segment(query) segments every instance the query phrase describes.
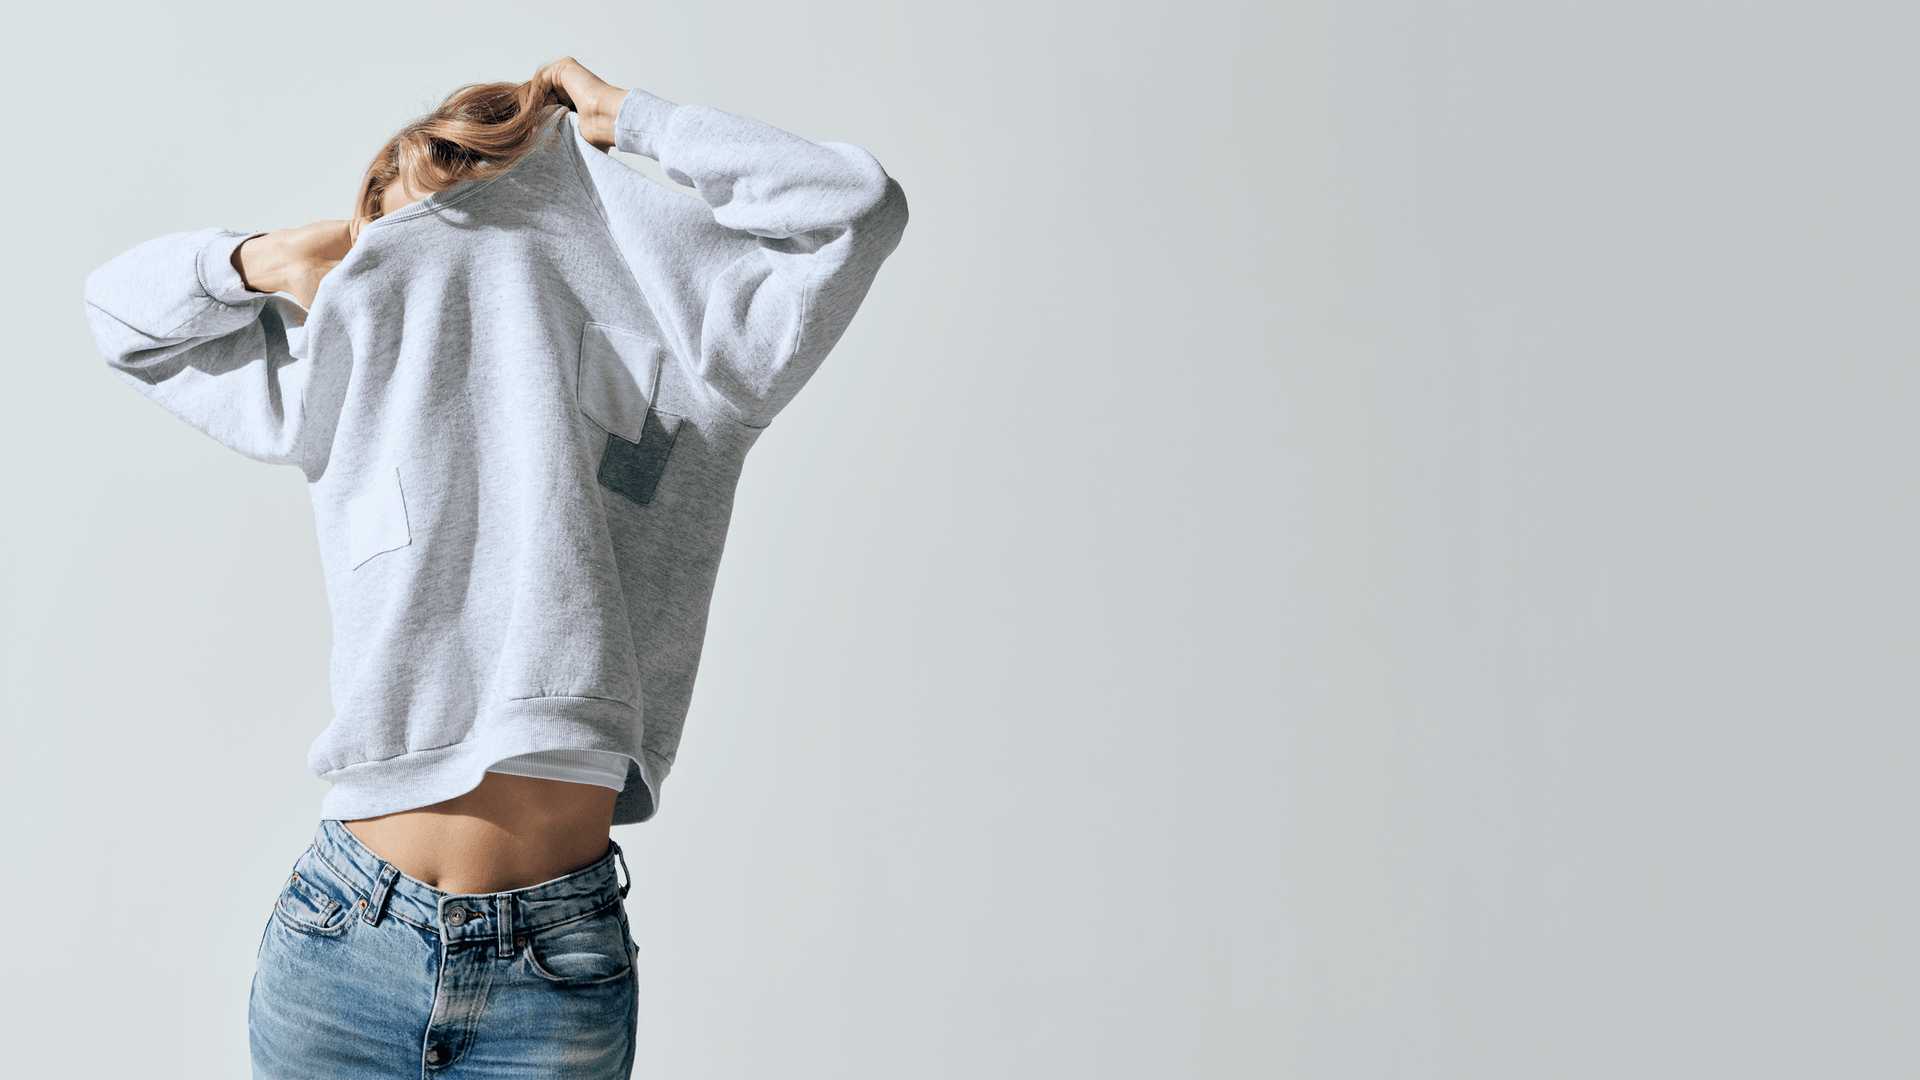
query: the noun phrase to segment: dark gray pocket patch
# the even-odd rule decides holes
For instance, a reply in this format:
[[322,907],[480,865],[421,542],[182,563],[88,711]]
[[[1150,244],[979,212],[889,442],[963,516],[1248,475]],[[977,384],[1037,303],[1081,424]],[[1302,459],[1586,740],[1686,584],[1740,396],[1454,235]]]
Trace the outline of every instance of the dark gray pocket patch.
[[665,468],[676,437],[679,418],[666,416],[650,408],[646,414],[640,442],[631,442],[616,434],[609,432],[597,476],[600,484],[641,505],[649,504]]

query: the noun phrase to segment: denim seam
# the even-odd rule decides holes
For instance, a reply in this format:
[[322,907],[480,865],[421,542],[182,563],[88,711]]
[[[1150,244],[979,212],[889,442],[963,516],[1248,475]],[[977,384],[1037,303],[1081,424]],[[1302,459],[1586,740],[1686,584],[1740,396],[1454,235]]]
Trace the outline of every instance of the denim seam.
[[634,973],[633,953],[623,946],[622,952],[626,954],[627,962],[626,966],[613,974],[597,979],[584,981],[566,979],[554,974],[539,963],[534,943],[530,941],[528,946],[524,951],[524,958],[530,969],[541,978],[563,986],[584,987],[600,985],[613,982],[624,977],[631,977]]
[[352,894],[358,898],[364,899],[365,895],[356,883],[354,876],[345,873],[330,860],[326,858],[324,853],[318,845],[314,845],[313,853],[324,868],[335,880],[343,890]]
[[277,898],[273,908],[274,919],[291,931],[313,937],[328,938],[335,938],[343,936],[352,920],[350,915],[341,918],[337,926],[318,925],[304,922],[285,913]]
[[[372,904],[372,889],[362,887],[358,882],[358,876],[345,873],[328,858],[320,845],[316,844],[313,849],[315,855],[358,899]],[[424,931],[437,932],[431,925],[408,917],[395,911],[391,903],[391,889],[382,919],[393,918]],[[377,876],[372,887],[377,888]]]
[[336,878],[349,891],[361,900],[368,900],[371,894],[359,884],[357,876],[344,872],[329,859],[320,845],[316,844],[312,848],[315,856]]
[[[582,913],[570,915],[553,922],[535,924],[524,921],[525,916],[517,915],[514,920],[514,936],[535,935],[607,914],[611,911],[619,911],[624,919],[624,911],[617,897]],[[449,943],[463,947],[484,943],[496,935],[494,931],[486,934],[467,934],[463,932],[448,939]],[[397,918],[401,917],[389,910],[389,915]],[[536,902],[542,906],[553,901]],[[427,927],[437,933],[437,928]]]
[[605,914],[609,911],[620,907],[620,901],[616,899],[582,914],[567,917],[556,922],[541,924],[537,926],[523,924],[521,928],[528,934],[536,934],[566,926]]

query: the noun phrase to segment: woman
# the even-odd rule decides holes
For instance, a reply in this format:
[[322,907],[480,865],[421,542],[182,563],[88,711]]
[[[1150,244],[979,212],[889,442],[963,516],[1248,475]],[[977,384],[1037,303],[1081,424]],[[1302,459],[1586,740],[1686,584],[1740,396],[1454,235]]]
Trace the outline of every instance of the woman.
[[[245,455],[300,466],[309,481],[335,630],[331,681],[336,717],[312,747],[310,767],[332,783],[314,845],[294,865],[263,937],[249,1018],[256,1077],[627,1077],[634,1053],[635,977],[609,826],[649,819],[677,749],[740,464],[762,428],[793,397],[844,330],[907,221],[903,193],[866,153],[845,144],[811,143],[746,118],[617,89],[565,58],[524,83],[467,87],[393,138],[367,171],[354,218],[253,235],[211,229],[159,238],[119,256],[87,279],[87,312],[110,367],[158,403]],[[611,147],[656,158],[698,200],[654,183],[602,153]]]

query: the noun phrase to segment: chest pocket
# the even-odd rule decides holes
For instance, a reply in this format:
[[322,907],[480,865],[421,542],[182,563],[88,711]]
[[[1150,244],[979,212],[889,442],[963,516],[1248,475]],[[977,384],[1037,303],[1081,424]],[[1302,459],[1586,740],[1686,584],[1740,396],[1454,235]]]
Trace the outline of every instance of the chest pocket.
[[361,492],[347,504],[349,566],[355,570],[376,556],[409,546],[412,541],[401,478],[396,470],[377,470]]
[[647,336],[592,322],[583,329],[577,378],[579,409],[608,434],[597,475],[598,483],[638,504],[649,504],[665,468],[681,421],[676,415],[662,413],[655,409],[665,355],[662,346]]

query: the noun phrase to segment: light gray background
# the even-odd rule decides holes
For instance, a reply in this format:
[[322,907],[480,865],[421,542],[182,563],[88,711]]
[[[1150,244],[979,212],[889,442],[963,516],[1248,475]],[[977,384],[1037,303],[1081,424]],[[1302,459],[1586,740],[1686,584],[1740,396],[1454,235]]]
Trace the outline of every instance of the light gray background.
[[841,348],[749,460],[687,737],[658,820],[616,833],[632,855],[643,994],[639,1075],[652,1078],[1893,1077],[1916,1069],[1916,540],[1916,15],[1890,3],[794,3],[714,4],[47,5],[6,15],[6,392],[0,397],[6,672],[0,1070],[17,1077],[243,1077],[248,973],[273,893],[312,831],[323,786],[304,771],[305,746],[326,722],[328,622],[301,478],[228,453],[107,376],[81,318],[83,274],[141,239],[209,224],[256,230],[345,215],[362,166],[385,134],[465,80],[518,79],[569,51],[610,80],[868,147],[906,187],[914,222]]

